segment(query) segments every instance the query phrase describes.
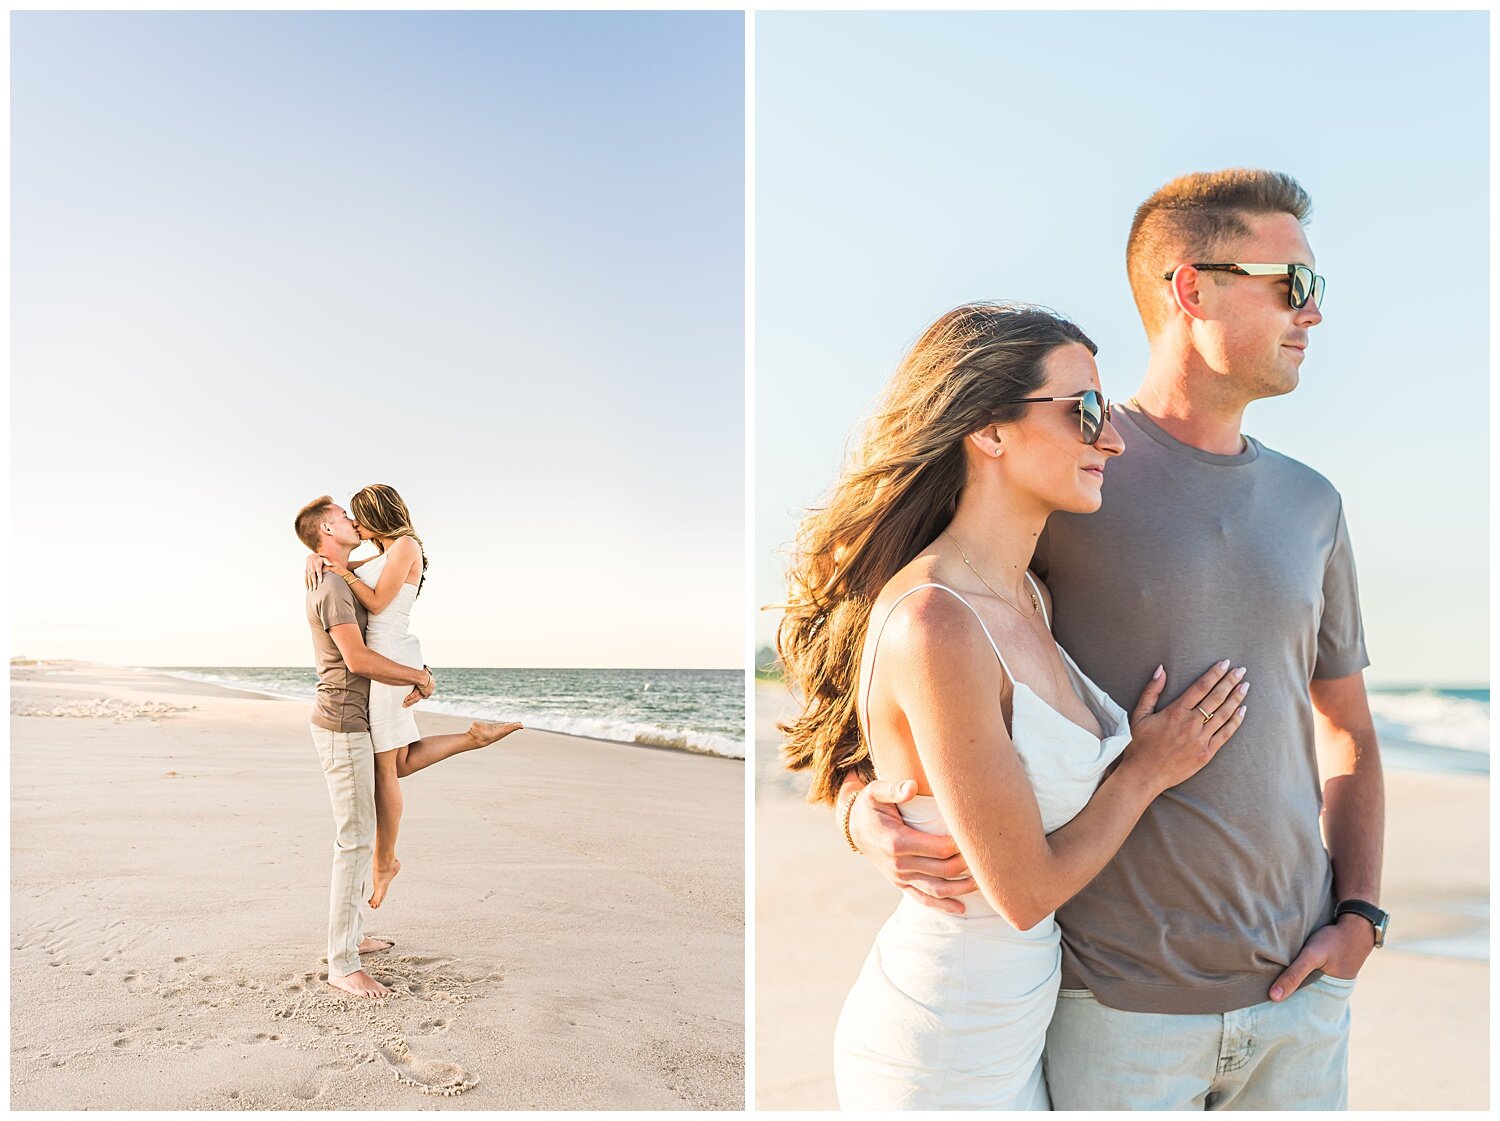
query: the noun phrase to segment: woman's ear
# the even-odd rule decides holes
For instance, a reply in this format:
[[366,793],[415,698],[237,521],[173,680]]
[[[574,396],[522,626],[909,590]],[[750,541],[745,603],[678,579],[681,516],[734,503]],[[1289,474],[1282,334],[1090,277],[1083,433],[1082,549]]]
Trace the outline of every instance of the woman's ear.
[[969,439],[978,450],[986,457],[997,457],[1004,453],[1003,440],[998,425],[990,425],[971,434]]

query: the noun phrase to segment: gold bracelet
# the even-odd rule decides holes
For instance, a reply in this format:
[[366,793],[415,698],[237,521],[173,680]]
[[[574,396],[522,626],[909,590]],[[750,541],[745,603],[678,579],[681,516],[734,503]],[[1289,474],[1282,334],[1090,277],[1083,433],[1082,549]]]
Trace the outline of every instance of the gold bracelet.
[[863,855],[851,837],[850,822],[854,805],[857,800],[859,792],[857,790],[846,802],[842,815],[842,828],[844,839],[853,853]]
[[355,585],[359,578],[352,572],[348,572],[342,575],[342,579],[352,588]]

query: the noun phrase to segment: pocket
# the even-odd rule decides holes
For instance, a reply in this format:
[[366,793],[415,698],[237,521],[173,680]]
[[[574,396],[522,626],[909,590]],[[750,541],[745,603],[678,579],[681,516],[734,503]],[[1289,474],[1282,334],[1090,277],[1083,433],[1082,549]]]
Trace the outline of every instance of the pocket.
[[1087,989],[1073,989],[1061,988],[1058,992],[1058,999],[1081,999],[1092,1000],[1096,999],[1091,991]]
[[1326,973],[1322,973],[1315,979],[1314,984],[1324,984],[1331,989],[1346,994],[1353,990],[1357,980],[1353,978],[1346,979],[1333,976]]

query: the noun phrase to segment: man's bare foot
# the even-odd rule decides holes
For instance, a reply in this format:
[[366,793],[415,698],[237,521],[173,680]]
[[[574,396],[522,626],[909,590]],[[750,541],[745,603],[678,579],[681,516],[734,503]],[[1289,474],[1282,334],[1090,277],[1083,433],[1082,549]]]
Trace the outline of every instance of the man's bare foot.
[[386,996],[389,990],[362,969],[353,973],[339,977],[330,973],[327,980],[329,985],[356,997],[372,999]]
[[393,858],[391,865],[387,868],[372,863],[373,892],[367,903],[373,909],[378,909],[386,895],[391,883],[402,867],[399,859]]
[[521,729],[523,725],[517,722],[492,722],[474,721],[468,730],[467,734],[476,741],[478,747],[488,746]]
[[358,952],[362,955],[381,953],[390,949],[394,946],[394,941],[367,936],[363,938],[358,948]]

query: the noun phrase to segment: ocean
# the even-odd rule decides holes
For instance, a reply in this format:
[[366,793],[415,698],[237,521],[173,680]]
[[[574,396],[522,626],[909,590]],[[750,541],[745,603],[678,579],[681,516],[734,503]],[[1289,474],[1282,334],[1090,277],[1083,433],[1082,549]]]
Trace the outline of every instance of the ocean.
[[[490,720],[517,720],[532,729],[744,759],[744,673],[739,670],[633,669],[494,669],[433,667],[438,684],[438,696],[421,704],[423,710]],[[156,667],[175,676],[273,696],[311,700],[317,678],[311,667]]]
[[1369,689],[1370,705],[1381,747],[1382,760],[1386,767],[1488,775],[1490,762],[1489,688],[1398,687]]

